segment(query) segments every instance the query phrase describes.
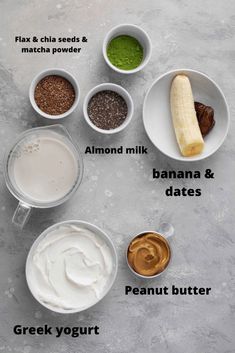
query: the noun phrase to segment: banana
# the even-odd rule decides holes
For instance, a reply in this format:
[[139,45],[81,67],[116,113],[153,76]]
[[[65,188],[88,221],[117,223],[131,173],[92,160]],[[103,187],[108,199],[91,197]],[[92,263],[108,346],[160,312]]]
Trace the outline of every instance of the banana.
[[191,156],[199,154],[203,151],[204,143],[202,136],[199,126],[194,106],[194,102],[193,95],[190,82],[188,77],[184,74],[180,74],[175,77],[172,82],[170,93],[170,101],[172,118],[177,141],[182,155],[185,156]]

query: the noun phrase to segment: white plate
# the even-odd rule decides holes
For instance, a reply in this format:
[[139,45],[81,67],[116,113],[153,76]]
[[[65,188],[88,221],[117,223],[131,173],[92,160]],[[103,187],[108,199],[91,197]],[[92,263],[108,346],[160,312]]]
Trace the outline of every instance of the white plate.
[[[184,161],[195,161],[203,159],[211,155],[221,146],[225,139],[229,128],[229,109],[224,95],[218,85],[206,75],[198,71],[186,69],[169,71],[161,76],[152,84],[145,97],[143,109],[143,121],[146,132],[153,144],[164,154],[174,159]],[[210,106],[214,109],[215,125],[209,134],[204,138],[205,144],[203,152],[199,155],[191,157],[185,157],[181,155],[176,139],[171,117],[170,104],[170,89],[172,80],[176,75],[182,73],[186,74],[189,78],[193,89],[194,100]]]

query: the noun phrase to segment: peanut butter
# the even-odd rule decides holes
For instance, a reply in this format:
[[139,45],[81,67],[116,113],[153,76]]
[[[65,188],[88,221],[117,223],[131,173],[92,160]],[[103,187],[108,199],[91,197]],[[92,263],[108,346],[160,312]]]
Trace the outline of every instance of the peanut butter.
[[146,276],[153,276],[162,272],[167,266],[170,260],[171,254],[170,248],[167,241],[164,237],[159,234],[155,233],[145,233],[140,235],[133,239],[129,246],[127,255],[129,264],[135,272],[141,275]]

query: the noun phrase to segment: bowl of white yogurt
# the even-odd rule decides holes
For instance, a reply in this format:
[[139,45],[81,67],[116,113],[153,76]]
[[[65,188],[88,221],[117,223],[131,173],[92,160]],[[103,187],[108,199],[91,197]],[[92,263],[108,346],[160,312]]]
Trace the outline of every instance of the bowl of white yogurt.
[[58,223],[46,229],[36,240],[33,244],[29,252],[26,263],[26,278],[28,286],[32,294],[37,301],[49,310],[60,313],[76,313],[88,309],[97,303],[109,292],[116,278],[118,264],[116,251],[113,242],[105,232],[91,223],[77,220],[71,220]]

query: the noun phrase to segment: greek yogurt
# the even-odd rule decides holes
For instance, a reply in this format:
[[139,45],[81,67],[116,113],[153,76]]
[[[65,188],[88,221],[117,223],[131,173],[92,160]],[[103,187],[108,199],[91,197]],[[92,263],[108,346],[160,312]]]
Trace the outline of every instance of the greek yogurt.
[[68,223],[63,223],[57,227],[53,227],[32,246],[27,260],[26,271],[27,281],[30,289],[35,298],[41,303],[52,310],[62,312],[72,312],[84,310],[99,301],[105,294],[113,279],[115,263],[112,249],[108,243],[99,233],[81,226]]

